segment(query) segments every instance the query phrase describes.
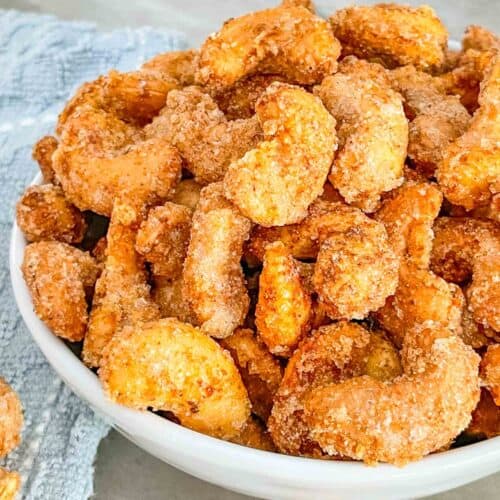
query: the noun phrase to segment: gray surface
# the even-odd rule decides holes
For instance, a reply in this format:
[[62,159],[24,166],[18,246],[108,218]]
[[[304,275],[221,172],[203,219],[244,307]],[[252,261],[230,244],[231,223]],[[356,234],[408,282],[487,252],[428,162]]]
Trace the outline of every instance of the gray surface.
[[[0,6],[54,14],[66,19],[84,19],[96,22],[104,29],[125,26],[151,25],[161,27],[176,28],[185,32],[195,45],[199,44],[209,32],[216,30],[224,19],[252,10],[271,6],[277,2],[261,0],[146,0],[139,2],[127,2],[120,0],[85,0],[79,1],[57,0],[0,0]],[[172,468],[147,454],[115,432],[111,432],[100,446],[96,463],[95,488],[97,500],[157,500],[162,499],[237,500],[247,498],[204,483]],[[481,24],[499,32],[500,0],[461,0],[455,1],[435,0],[426,2],[434,7],[447,25],[452,37],[458,39],[467,24]],[[489,500],[497,499],[500,491],[500,473],[493,476],[452,491],[431,498],[443,500],[465,500],[473,497]],[[315,2],[322,13],[328,13],[339,7],[355,1],[335,1],[321,0]],[[375,3],[367,0],[358,3]],[[422,2],[407,1],[416,5]]]

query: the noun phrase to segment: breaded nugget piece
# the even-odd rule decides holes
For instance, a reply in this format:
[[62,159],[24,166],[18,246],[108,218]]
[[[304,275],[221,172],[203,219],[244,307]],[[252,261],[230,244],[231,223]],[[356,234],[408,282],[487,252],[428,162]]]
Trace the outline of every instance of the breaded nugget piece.
[[363,71],[346,73],[338,73],[324,79],[320,86],[315,87],[314,91],[337,121],[337,127],[339,139],[339,150],[334,160],[328,179],[346,201],[368,212],[373,212],[377,207],[382,193],[392,190],[403,182],[403,168],[407,153],[408,131],[408,123],[403,110],[401,96],[392,90],[388,85],[365,76]]
[[496,405],[488,389],[482,388],[480,400],[472,414],[472,419],[469,425],[465,431],[465,435],[470,437],[482,439],[500,436],[500,407]]
[[485,51],[494,48],[498,48],[500,45],[500,39],[497,35],[483,27],[476,25],[469,25],[466,29],[462,41],[463,52],[469,49],[473,49],[481,51]]
[[52,136],[44,136],[35,143],[32,152],[32,157],[38,164],[43,177],[44,182],[56,184],[57,182],[52,162],[52,156],[58,146],[58,142],[56,138]]
[[2,458],[19,445],[21,438],[21,433],[23,425],[23,413],[21,403],[17,395],[4,379],[0,377],[0,458]]
[[271,411],[275,394],[281,382],[282,376],[282,369],[280,363],[268,350],[266,346],[254,333],[251,329],[243,328],[237,328],[234,333],[219,343],[230,352],[240,372],[244,384],[247,390],[252,406],[252,412],[266,422]]
[[141,224],[137,233],[135,247],[136,251],[143,256],[145,261],[152,264],[152,271],[154,275],[172,279],[178,278],[181,274],[186,254],[190,236],[192,212],[189,208],[167,201],[164,205],[155,207],[150,210],[146,218]]
[[265,251],[262,270],[259,281],[259,292],[255,315],[255,320],[259,335],[267,346],[270,352],[276,355],[288,357],[292,354],[303,335],[307,333],[310,321],[311,307],[311,297],[303,285],[298,266],[282,242],[278,241],[268,245]]
[[125,195],[124,200],[119,199],[115,200],[107,237],[106,259],[103,271],[97,282],[95,294],[82,353],[84,362],[91,367],[98,367],[105,347],[116,333],[127,324],[134,324],[140,321],[149,321],[159,317],[159,310],[157,305],[152,301],[143,259],[135,250],[136,233],[144,217],[143,208],[133,204]]
[[158,54],[143,64],[140,69],[141,72],[152,73],[158,76],[176,80],[180,86],[194,85],[195,81],[195,76],[198,66],[198,50],[189,49],[181,51],[172,51]]
[[65,198],[64,194],[60,187],[52,184],[29,186],[16,204],[16,222],[29,242],[48,240],[54,240],[72,244],[80,243],[83,239],[87,226],[85,218],[81,212]]
[[408,155],[417,171],[429,178],[433,176],[436,168],[443,156],[445,150],[452,142],[465,132],[471,116],[456,96],[446,95],[446,90],[441,80],[421,71],[412,66],[404,66],[396,69],[388,73],[394,89],[403,95],[406,114],[410,118],[408,146]]
[[200,56],[198,78],[199,82],[212,88],[219,88],[229,87],[242,78],[255,73],[281,75],[291,83],[304,84],[319,83],[325,76],[334,72],[337,66],[337,59],[340,53],[340,45],[333,35],[326,21],[314,15],[304,7],[280,6],[275,8],[254,12],[226,21],[220,31],[208,37],[200,49]]
[[237,444],[248,447],[265,451],[274,452],[276,451],[274,444],[268,432],[262,423],[252,415],[243,428],[237,436],[231,439],[231,442]]
[[88,314],[87,295],[91,296],[92,290],[101,270],[94,258],[89,254],[62,242],[50,241],[43,241],[30,244],[26,248],[22,268],[23,275],[31,295],[35,312],[40,319],[45,322],[55,335],[75,342],[80,341],[84,338],[87,326]]
[[460,336],[462,329],[462,311],[464,307],[464,299],[462,291],[457,285],[447,282],[427,269],[423,269],[410,262],[403,261],[399,271],[399,282],[395,294],[387,299],[386,304],[373,314],[383,328],[398,347],[402,345],[404,332],[427,321],[431,321],[436,325],[440,325]]
[[444,51],[447,45],[448,37],[448,32],[432,8],[428,6],[421,6],[416,8],[405,5],[387,4],[379,4],[370,6],[352,6],[337,11],[329,18],[335,35],[340,41],[342,45],[342,55],[355,55],[361,58],[382,62],[388,68],[409,64],[414,64],[418,69],[428,70],[442,65],[444,61]]
[[242,325],[248,311],[249,299],[241,266],[242,249],[244,241],[248,239],[251,223],[223,196],[221,183],[213,183],[202,190],[200,200],[194,213],[190,241],[184,266],[183,279],[183,294],[193,311],[202,331],[217,338],[224,338],[232,334],[237,326]]
[[370,376],[359,376],[313,389],[306,395],[304,402],[304,416],[312,439],[316,440],[324,452],[334,456],[339,454],[369,463],[385,462],[401,465],[420,458],[447,445],[469,424],[472,412],[479,400],[478,355],[458,337],[442,326],[429,322],[405,333],[402,354],[403,374],[389,382],[378,380]]
[[331,319],[364,319],[370,311],[375,311],[385,303],[386,298],[395,292],[398,281],[399,260],[389,244],[387,233],[383,224],[372,220],[362,215],[357,225],[352,223],[356,217],[349,213],[349,209],[344,209],[346,220],[343,227],[336,228],[322,241],[314,271],[313,283],[320,302]]
[[375,213],[375,219],[383,223],[386,229],[389,239],[389,243],[400,259],[410,261],[418,267],[428,268],[431,255],[433,236],[433,224],[440,211],[443,196],[435,184],[427,183],[407,183],[395,191],[383,202],[381,208]]
[[16,472],[10,472],[0,467],[0,500],[15,500],[19,492],[21,485],[21,479],[20,475]]
[[196,318],[189,304],[185,299],[182,292],[183,283],[182,276],[174,279],[171,279],[160,276],[153,276],[152,300],[158,305],[160,312],[160,317],[165,318],[174,317],[185,323],[197,324]]
[[255,113],[255,106],[258,99],[270,84],[276,81],[282,82],[286,80],[278,75],[274,75],[256,74],[239,80],[229,88],[224,88],[213,92],[213,97],[219,107],[224,113],[229,120],[244,119],[252,117]]
[[184,179],[177,184],[171,197],[171,201],[177,204],[182,205],[188,208],[192,211],[194,211],[199,200],[201,188],[202,190],[202,186],[193,179]]
[[180,90],[174,90],[169,93],[166,104],[157,123],[161,128],[165,137],[178,149],[185,162],[185,166],[194,176],[195,181],[203,185],[221,180],[231,162],[240,158],[249,150],[256,146],[262,136],[259,124],[256,118],[245,120],[228,120],[212,98],[198,87],[191,86]]
[[436,172],[436,176],[443,194],[451,203],[462,206],[469,210],[489,202],[492,196],[500,191],[499,181],[500,177],[500,116],[498,108],[498,104],[500,97],[500,53],[492,61],[488,68],[486,76],[482,83],[479,98],[479,107],[474,114],[465,133],[450,145],[446,150]]
[[304,410],[303,401],[308,392],[317,387],[367,373],[382,380],[390,380],[401,373],[401,366],[397,351],[388,341],[377,335],[371,334],[360,325],[342,321],[320,328],[303,340],[289,361],[281,384],[277,394],[268,425],[273,440],[279,451],[289,454],[305,456],[322,457],[326,456],[311,437],[303,415]]
[[433,229],[435,236],[433,243],[430,265],[432,271],[447,281],[459,284],[464,284],[472,278],[474,258],[479,254],[481,245],[495,249],[500,241],[500,230],[494,222],[476,219],[469,217],[439,217],[435,221]]
[[161,128],[154,118],[165,103],[166,95],[176,84],[143,72],[125,73],[111,72],[111,73],[81,87],[75,96],[67,105],[59,117],[58,130],[60,142],[52,157],[55,173],[67,198],[81,210],[90,210],[101,215],[110,216],[114,199],[124,192],[146,204],[160,202],[166,199],[181,176],[181,160],[177,151],[163,133]]
[[224,194],[237,205],[244,215],[262,226],[278,226],[298,222],[306,216],[308,207],[322,192],[336,147],[335,121],[328,112],[317,97],[296,86],[275,82],[268,87],[257,103],[256,112],[266,139],[256,148],[248,152],[239,160],[231,163],[224,178]]
[[230,439],[238,435],[250,416],[250,404],[246,390],[231,356],[212,339],[191,325],[170,318],[125,327],[114,335],[105,351],[99,372],[99,376],[108,395],[115,402],[137,409],[150,408],[172,412],[184,426],[215,437]]
[[497,406],[500,406],[500,344],[495,344],[489,346],[485,354],[483,355],[480,367],[480,373],[483,383],[489,391]]

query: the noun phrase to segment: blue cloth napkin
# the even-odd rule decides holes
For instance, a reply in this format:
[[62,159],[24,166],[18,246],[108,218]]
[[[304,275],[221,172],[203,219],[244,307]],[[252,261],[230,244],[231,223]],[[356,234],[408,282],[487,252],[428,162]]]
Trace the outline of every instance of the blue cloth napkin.
[[0,9],[0,289],[0,373],[20,395],[25,413],[25,426],[21,446],[4,460],[0,465],[20,472],[23,479],[22,498],[46,500],[86,500],[93,492],[93,463],[99,442],[107,433],[109,427],[66,387],[49,366],[22,322],[12,295],[8,265],[8,247],[16,200],[38,170],[31,158],[31,147],[37,139],[53,130],[58,113],[79,84],[111,69],[131,70],[159,52],[185,48],[187,44],[182,34],[175,32],[158,31],[148,28],[101,33],[90,23],[64,22],[52,17]]

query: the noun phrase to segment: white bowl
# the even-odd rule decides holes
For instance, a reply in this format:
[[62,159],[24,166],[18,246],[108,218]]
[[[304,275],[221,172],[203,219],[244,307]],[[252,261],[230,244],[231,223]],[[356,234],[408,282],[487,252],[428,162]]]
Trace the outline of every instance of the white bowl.
[[[500,470],[500,437],[429,456],[403,468],[386,465],[369,467],[357,462],[336,462],[294,457],[252,449],[209,437],[183,427],[149,412],[135,411],[109,401],[104,394],[97,376],[83,364],[65,343],[54,335],[34,313],[31,298],[20,271],[26,242],[18,226],[14,222],[10,248],[10,266],[12,285],[19,310],[34,339],[53,368],[71,389],[117,430],[136,444],[158,458],[196,477],[238,492],[263,498],[282,499],[302,499],[413,498],[432,494],[460,486]],[[32,184],[41,183],[41,176],[37,175]]]

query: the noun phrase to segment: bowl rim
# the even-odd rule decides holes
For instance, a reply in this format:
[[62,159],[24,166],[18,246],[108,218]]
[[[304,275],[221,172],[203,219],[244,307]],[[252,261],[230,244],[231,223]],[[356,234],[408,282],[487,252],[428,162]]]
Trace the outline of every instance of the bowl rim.
[[[30,294],[23,278],[20,267],[27,242],[15,220],[10,234],[9,263],[11,282],[17,307],[31,335],[54,370],[73,391],[110,424],[140,446],[141,439],[163,449],[178,450],[198,456],[217,457],[233,469],[249,474],[271,474],[285,481],[295,482],[299,470],[302,484],[327,487],[342,480],[342,475],[356,478],[356,485],[397,483],[433,475],[437,469],[442,473],[450,473],[487,462],[497,462],[500,470],[500,436],[446,451],[429,455],[418,461],[410,463],[401,468],[388,464],[380,464],[374,468],[357,461],[334,461],[292,456],[250,448],[211,437],[177,424],[150,412],[134,410],[108,400],[96,374],[86,367],[83,363],[62,340],[53,334],[34,312]],[[37,174],[30,185],[40,184],[42,180],[41,174]]]

